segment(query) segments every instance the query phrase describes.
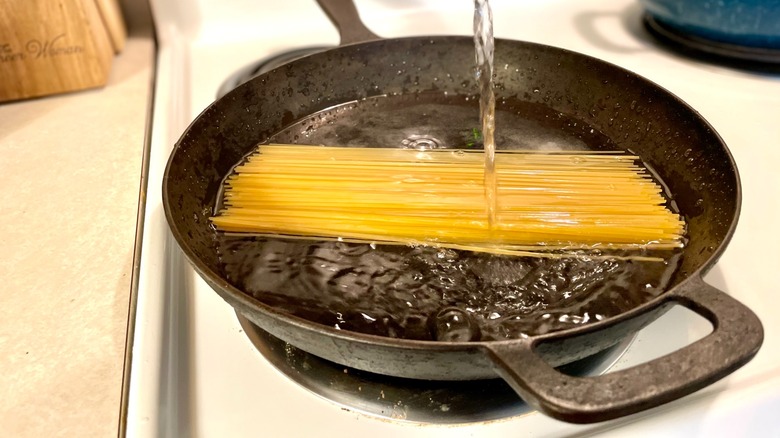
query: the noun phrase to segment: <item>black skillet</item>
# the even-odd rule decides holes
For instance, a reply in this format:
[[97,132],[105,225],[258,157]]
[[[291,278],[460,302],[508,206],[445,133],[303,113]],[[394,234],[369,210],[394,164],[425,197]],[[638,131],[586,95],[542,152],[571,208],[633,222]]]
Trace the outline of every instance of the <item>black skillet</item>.
[[[666,292],[635,308],[593,324],[518,340],[471,342],[442,342],[396,339],[339,330],[292,315],[261,302],[238,289],[226,279],[215,247],[215,233],[208,222],[223,178],[255,145],[289,125],[327,108],[373,96],[432,92],[457,94],[476,89],[473,71],[474,48],[471,37],[419,37],[380,40],[361,24],[351,1],[320,1],[342,34],[342,45],[292,62],[247,82],[212,104],[186,129],[171,154],[163,181],[163,203],[172,234],[195,269],[225,300],[262,329],[310,353],[350,367],[401,377],[441,380],[503,378],[532,406],[547,414],[566,421],[582,423],[603,421],[641,411],[692,393],[720,379],[747,363],[757,352],[763,340],[763,327],[753,312],[727,294],[703,282],[701,277],[715,264],[735,230],[741,201],[739,177],[733,159],[723,141],[701,116],[674,95],[632,72],[584,55],[544,45],[505,40],[495,41],[497,96],[512,97],[571,117],[604,134],[617,147],[633,150],[665,181],[688,225],[688,241],[680,267]],[[613,345],[647,325],[675,304],[685,306],[709,320],[714,328],[710,335],[676,352],[632,368],[596,377],[571,377],[554,369]]]

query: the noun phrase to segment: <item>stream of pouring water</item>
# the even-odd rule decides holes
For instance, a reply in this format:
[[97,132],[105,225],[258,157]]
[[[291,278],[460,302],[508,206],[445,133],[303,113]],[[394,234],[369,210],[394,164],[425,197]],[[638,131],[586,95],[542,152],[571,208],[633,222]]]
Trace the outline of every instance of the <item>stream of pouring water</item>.
[[496,215],[497,205],[497,178],[495,168],[495,143],[494,139],[495,121],[495,100],[493,82],[494,42],[492,24],[493,18],[489,0],[475,0],[474,23],[473,21],[476,64],[476,75],[480,90],[480,107],[481,129],[485,155],[484,174],[484,184],[488,223],[491,229],[496,225],[497,219]]

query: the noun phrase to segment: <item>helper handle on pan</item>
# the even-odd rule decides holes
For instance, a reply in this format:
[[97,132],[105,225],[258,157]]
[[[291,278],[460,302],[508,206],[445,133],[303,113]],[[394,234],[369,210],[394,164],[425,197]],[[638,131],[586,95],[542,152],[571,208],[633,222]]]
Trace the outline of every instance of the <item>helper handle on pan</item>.
[[749,361],[757,352],[763,340],[763,328],[757,316],[745,306],[721,291],[703,282],[699,274],[667,293],[672,301],[687,307],[710,321],[714,331],[698,341],[670,354],[631,368],[593,377],[575,377],[563,374],[549,365],[535,352],[533,343],[488,343],[485,347],[495,364],[497,372],[532,406],[556,418],[573,423],[595,423],[635,413],[682,397],[707,386],[729,374]]
[[363,42],[379,39],[381,38],[375,34],[364,25],[352,0],[316,0],[331,21],[339,31],[341,40],[340,45]]

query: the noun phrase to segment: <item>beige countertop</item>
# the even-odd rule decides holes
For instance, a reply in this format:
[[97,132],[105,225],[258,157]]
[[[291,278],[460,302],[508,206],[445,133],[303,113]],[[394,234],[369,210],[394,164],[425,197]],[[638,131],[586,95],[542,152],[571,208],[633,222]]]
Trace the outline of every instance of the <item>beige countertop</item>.
[[104,88],[0,105],[0,210],[2,261],[0,268],[0,423],[0,437],[76,437],[117,436],[125,343],[145,129],[153,75],[154,44],[149,32],[131,34],[124,51],[115,57],[108,85]]

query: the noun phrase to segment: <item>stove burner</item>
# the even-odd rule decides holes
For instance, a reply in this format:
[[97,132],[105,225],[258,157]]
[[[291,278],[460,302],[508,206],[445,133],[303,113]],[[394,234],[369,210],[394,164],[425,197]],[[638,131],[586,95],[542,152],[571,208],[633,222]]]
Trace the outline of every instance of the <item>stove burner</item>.
[[[347,409],[385,418],[410,422],[448,424],[467,423],[495,420],[533,412],[502,379],[471,381],[430,381],[401,378],[381,375],[346,367],[317,357],[295,347],[267,333],[242,316],[237,314],[240,324],[255,347],[271,364],[288,377],[310,391]],[[633,341],[632,337],[604,351],[560,368],[566,373],[577,376],[603,374],[614,365]]]
[[643,19],[644,25],[648,32],[669,48],[678,51],[685,55],[734,67],[753,70],[769,70],[774,71],[780,68],[780,49],[762,48],[736,45],[711,40],[688,34],[665,24],[655,19],[651,14],[645,13]]
[[261,60],[251,64],[232,75],[221,85],[217,93],[218,98],[223,96],[233,89],[257,76],[290,62],[308,55],[320,52],[329,48],[322,46],[297,49],[280,53]]

